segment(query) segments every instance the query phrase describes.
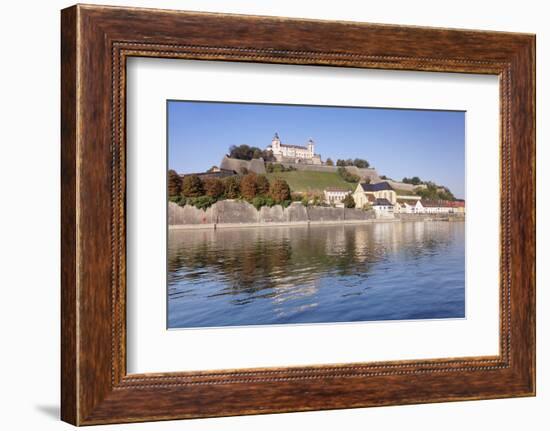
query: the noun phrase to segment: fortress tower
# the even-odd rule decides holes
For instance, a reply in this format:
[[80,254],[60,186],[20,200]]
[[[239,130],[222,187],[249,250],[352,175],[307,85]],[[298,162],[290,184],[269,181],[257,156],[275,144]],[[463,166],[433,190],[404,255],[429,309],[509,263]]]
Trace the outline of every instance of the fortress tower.
[[307,147],[310,157],[313,157],[315,154],[315,150],[314,152],[315,146],[314,142],[311,137],[308,141]]

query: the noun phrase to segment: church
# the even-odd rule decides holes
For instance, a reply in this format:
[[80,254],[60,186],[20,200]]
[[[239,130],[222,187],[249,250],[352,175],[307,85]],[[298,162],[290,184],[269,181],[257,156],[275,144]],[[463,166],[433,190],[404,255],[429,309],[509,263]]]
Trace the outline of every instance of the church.
[[276,132],[271,144],[266,149],[272,152],[278,162],[295,163],[322,165],[320,154],[315,154],[315,145],[313,140],[309,139],[306,146],[282,144],[280,138]]

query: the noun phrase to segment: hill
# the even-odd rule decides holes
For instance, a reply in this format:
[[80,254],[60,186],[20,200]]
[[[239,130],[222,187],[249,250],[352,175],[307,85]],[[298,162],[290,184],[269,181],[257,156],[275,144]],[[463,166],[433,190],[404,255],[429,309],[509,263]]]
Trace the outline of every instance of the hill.
[[291,171],[289,172],[271,173],[266,175],[270,181],[276,178],[281,178],[286,180],[293,192],[301,192],[316,191],[321,192],[328,187],[337,187],[346,188],[353,191],[357,184],[345,182],[338,173],[332,172],[300,171]]

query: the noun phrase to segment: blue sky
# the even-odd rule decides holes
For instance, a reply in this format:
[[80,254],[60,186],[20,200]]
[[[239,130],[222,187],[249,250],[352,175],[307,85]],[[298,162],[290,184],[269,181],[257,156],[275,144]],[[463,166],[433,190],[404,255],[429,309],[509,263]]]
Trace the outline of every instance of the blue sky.
[[219,166],[221,159],[231,145],[245,144],[263,148],[270,144],[274,133],[278,133],[283,144],[305,145],[310,136],[315,142],[317,153],[321,154],[323,161],[329,157],[333,159],[362,158],[367,159],[380,175],[386,175],[397,180],[414,176],[448,186],[457,198],[464,198],[465,178],[465,112],[312,106],[203,102],[168,101],[168,167],[181,173],[205,171],[213,165]]

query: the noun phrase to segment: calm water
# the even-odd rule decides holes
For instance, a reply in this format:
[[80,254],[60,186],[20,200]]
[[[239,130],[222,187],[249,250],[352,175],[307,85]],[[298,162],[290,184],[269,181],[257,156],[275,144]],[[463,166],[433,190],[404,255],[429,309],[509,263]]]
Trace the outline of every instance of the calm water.
[[301,323],[371,321],[400,319],[461,318],[465,316],[465,230],[463,222],[413,222],[409,223],[379,223],[356,225],[273,227],[209,230],[170,231],[168,250],[168,328]]

